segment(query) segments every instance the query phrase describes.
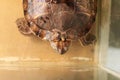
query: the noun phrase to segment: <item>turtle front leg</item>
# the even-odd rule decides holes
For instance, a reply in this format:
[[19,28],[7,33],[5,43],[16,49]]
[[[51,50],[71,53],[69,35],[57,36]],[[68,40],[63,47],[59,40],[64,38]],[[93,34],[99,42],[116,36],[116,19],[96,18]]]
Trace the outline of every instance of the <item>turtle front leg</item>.
[[16,20],[16,23],[20,32],[23,34],[27,35],[32,33],[31,29],[30,31],[30,27],[29,23],[24,19],[26,18],[20,18]]
[[31,21],[30,23],[25,20],[25,18],[20,18],[16,20],[16,23],[20,32],[23,34],[27,35],[32,34],[36,36],[42,38],[40,39],[49,40],[50,36],[51,36],[51,32],[49,31],[44,30],[39,28],[36,24]]
[[96,39],[95,35],[89,33],[89,34],[80,38],[79,40],[82,46],[92,45],[95,44],[96,40]]

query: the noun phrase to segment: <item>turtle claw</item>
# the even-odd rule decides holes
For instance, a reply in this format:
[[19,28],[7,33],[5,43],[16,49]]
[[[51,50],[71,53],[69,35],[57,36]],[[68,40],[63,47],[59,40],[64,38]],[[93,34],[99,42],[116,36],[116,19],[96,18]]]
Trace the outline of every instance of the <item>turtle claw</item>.
[[79,40],[82,46],[93,45],[96,43],[96,39],[95,35],[91,34],[87,34],[89,35],[83,37]]
[[16,23],[20,32],[23,34],[28,35],[26,34],[31,34],[32,33],[29,26],[27,20],[26,22],[25,18],[20,18],[16,20]]

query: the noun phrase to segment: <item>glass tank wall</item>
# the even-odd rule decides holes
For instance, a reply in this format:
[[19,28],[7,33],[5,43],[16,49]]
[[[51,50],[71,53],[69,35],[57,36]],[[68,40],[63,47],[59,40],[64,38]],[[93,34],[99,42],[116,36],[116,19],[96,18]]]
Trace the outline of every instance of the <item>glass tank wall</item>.
[[48,41],[44,41],[34,36],[27,36],[23,35],[19,32],[16,24],[15,23],[16,19],[25,16],[23,15],[22,0],[0,0],[0,80],[9,80],[7,79],[16,80],[21,80],[21,78],[24,80],[28,79],[31,80],[39,80],[37,79],[46,80],[98,80],[120,80],[120,79],[116,77],[97,67],[98,65],[103,67],[107,70],[120,73],[120,36],[119,38],[120,33],[119,29],[120,23],[119,24],[120,18],[120,11],[118,6],[120,6],[120,1],[118,0],[98,0],[98,6],[96,22],[91,32],[95,34],[97,38],[97,42],[96,45],[84,47],[82,47],[78,41],[73,41],[68,52],[67,53],[62,55],[58,54],[55,50],[52,49]]
[[114,71],[118,72],[120,75],[120,0],[112,0],[111,5],[111,15],[110,19],[111,18],[110,24],[110,28],[109,32],[110,30],[109,35],[109,43],[108,52],[106,56],[106,61],[105,66],[106,64],[107,68],[109,68]]
[[[119,76],[120,72],[120,36],[119,38],[120,34],[120,9],[119,11],[120,1],[118,0],[112,0],[108,2],[107,0],[103,0],[101,1],[105,3],[101,3],[101,10],[100,8],[101,13],[100,20],[101,18],[100,23],[101,27],[98,29],[100,30],[99,37],[100,35],[99,40],[100,40],[99,47],[99,54],[98,52],[99,58],[100,66],[103,65],[101,66],[106,68],[106,70],[107,70],[114,73],[115,74]],[[107,3],[108,5],[105,4]]]

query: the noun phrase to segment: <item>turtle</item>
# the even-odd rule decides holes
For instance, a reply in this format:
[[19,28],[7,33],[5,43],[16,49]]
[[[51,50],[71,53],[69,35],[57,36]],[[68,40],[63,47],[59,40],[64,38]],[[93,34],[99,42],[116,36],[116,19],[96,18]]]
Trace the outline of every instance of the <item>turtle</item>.
[[96,42],[96,37],[95,35],[90,33],[90,31],[92,28],[95,22],[97,10],[97,0],[23,0],[23,9],[24,17],[22,18],[18,18],[16,21],[16,23],[20,32],[23,34],[28,35],[35,35],[35,36],[40,38],[40,39],[49,41],[52,48],[56,50],[58,53],[63,54],[67,52],[70,46],[71,42],[75,40],[79,40],[81,44],[81,45],[86,46],[92,44]]

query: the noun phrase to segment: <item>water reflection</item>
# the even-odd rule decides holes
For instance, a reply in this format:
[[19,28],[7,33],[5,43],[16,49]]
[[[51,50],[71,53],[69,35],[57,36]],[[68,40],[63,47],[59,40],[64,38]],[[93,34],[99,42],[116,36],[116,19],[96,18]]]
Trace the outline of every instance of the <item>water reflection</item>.
[[120,7],[119,8],[120,4],[120,0],[110,0],[112,1],[111,4],[111,21],[109,38],[109,44],[108,53],[105,61],[106,61],[105,67],[106,66],[112,70],[119,73],[120,75],[120,9],[119,11]]
[[0,67],[0,80],[22,80],[20,79],[25,80],[120,80],[120,79],[117,78],[100,69],[91,67],[87,68],[83,67],[84,68],[76,67],[45,67],[33,68],[23,67],[25,68],[18,66],[20,67]]

